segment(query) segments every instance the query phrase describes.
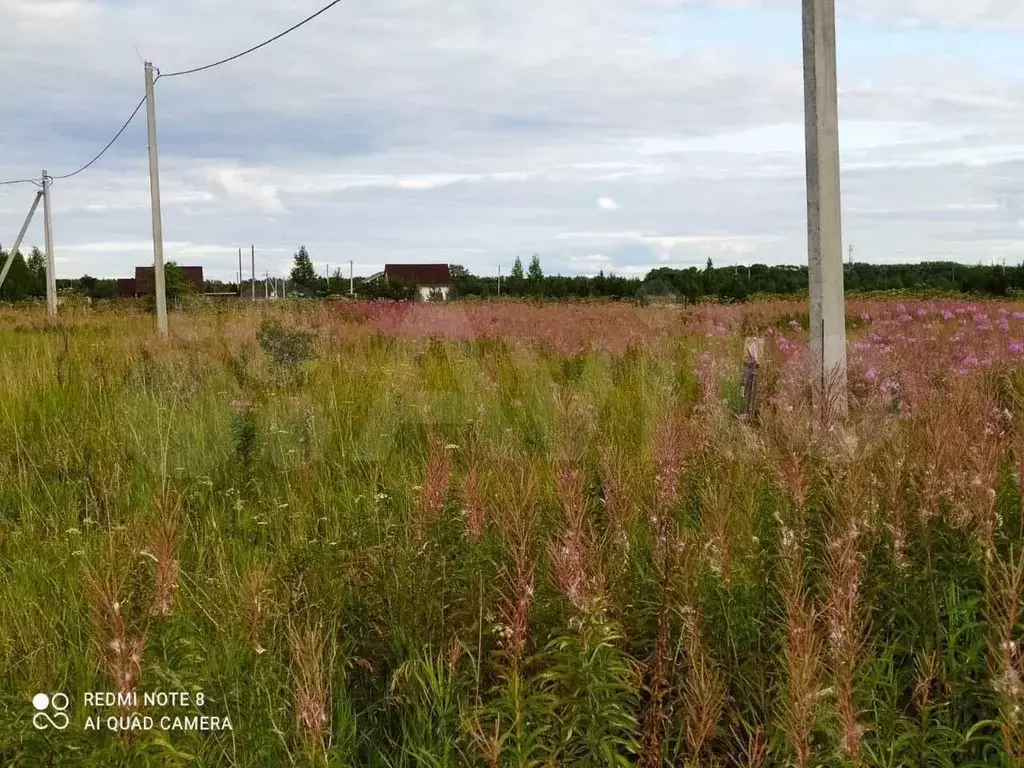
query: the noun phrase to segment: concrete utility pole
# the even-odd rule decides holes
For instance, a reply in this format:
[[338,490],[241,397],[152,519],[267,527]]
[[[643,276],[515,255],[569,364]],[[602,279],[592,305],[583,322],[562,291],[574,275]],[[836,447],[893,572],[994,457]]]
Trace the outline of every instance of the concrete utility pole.
[[148,143],[152,217],[154,260],[154,284],[158,334],[166,339],[168,330],[165,283],[161,207],[160,198],[156,120],[154,93],[154,67],[148,60],[144,65],[145,71]]
[[354,296],[354,265],[353,260],[350,260],[350,296]]
[[829,406],[835,415],[845,415],[847,402],[846,346],[840,186],[835,0],[803,0],[803,48],[804,62],[808,246],[809,250],[811,348],[813,366],[813,390],[819,406]]
[[242,262],[242,251],[240,247],[238,250],[238,295],[240,299],[242,296],[242,281],[243,277]]
[[254,245],[251,245],[251,282],[252,300],[254,304],[256,301],[256,288],[255,265]]
[[14,243],[8,254],[6,261],[0,273],[0,289],[3,285],[15,256],[18,251],[30,224],[44,193],[40,190],[36,195],[20,231],[14,242]]
[[501,292],[500,294],[501,286],[501,267],[499,264],[498,270],[497,289],[497,294],[500,298]]
[[46,292],[47,314],[51,319],[57,316],[57,302],[54,253],[53,243],[50,188],[52,181],[44,169],[41,176],[43,195],[44,221],[44,239],[46,262]]

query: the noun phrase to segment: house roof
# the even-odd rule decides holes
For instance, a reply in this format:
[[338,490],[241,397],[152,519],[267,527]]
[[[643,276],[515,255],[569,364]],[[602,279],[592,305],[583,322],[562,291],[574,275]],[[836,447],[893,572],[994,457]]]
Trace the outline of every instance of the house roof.
[[385,277],[416,284],[420,286],[450,286],[452,282],[449,264],[386,264],[384,271]]

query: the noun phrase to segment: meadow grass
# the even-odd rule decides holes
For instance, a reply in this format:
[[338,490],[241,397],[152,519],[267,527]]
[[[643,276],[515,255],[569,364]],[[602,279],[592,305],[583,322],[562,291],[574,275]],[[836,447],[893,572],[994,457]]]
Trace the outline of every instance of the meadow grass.
[[[1024,378],[1015,344],[1024,331],[1011,306],[871,301],[851,305],[851,408],[843,422],[823,423],[810,408],[801,305],[777,302],[729,308],[487,303],[439,308],[356,305],[215,306],[172,316],[172,340],[157,342],[151,317],[131,311],[70,309],[51,327],[38,310],[0,309],[0,765],[665,766],[1024,766],[1022,437],[1024,433]],[[88,708],[85,691],[187,691],[205,696],[203,705],[135,713],[230,716],[230,731],[107,730],[106,717],[131,717],[133,707]],[[758,418],[736,419],[744,336],[766,339]],[[71,726],[61,731],[33,727],[31,698],[39,691],[69,694]],[[84,728],[89,715],[103,718],[99,731]]]

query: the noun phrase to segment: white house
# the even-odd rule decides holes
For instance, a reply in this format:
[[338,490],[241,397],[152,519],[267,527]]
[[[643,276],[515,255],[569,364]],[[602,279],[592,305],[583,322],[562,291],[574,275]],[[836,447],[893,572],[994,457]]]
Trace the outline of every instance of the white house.
[[422,300],[430,300],[437,295],[442,300],[448,300],[452,285],[452,279],[449,264],[386,264],[383,275],[385,280],[393,279],[416,285]]

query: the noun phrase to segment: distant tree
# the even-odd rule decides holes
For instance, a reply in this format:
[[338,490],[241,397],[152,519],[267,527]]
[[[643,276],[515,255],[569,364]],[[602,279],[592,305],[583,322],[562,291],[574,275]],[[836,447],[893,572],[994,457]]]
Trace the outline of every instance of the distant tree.
[[295,255],[290,277],[292,282],[309,289],[314,288],[318,281],[318,277],[314,266],[305,246],[303,245]]
[[190,292],[192,288],[191,284],[187,279],[183,270],[175,261],[170,261],[165,264],[165,294],[168,299],[173,299],[178,298]]
[[511,272],[508,281],[508,292],[516,296],[522,292],[525,280],[524,269],[520,257],[517,255]]
[[42,297],[46,295],[46,260],[45,256],[38,247],[34,246],[27,261],[27,266],[32,276],[32,290],[31,295],[37,297]]
[[[32,273],[20,251],[15,253],[5,281],[0,289],[0,299],[11,301],[21,301],[32,297],[33,279]],[[7,254],[0,249],[0,270],[7,259]]]
[[538,254],[534,254],[530,264],[527,278],[529,282],[539,284],[544,277]]
[[85,273],[77,282],[77,291],[88,296],[92,296],[94,292],[98,282],[96,278]]

